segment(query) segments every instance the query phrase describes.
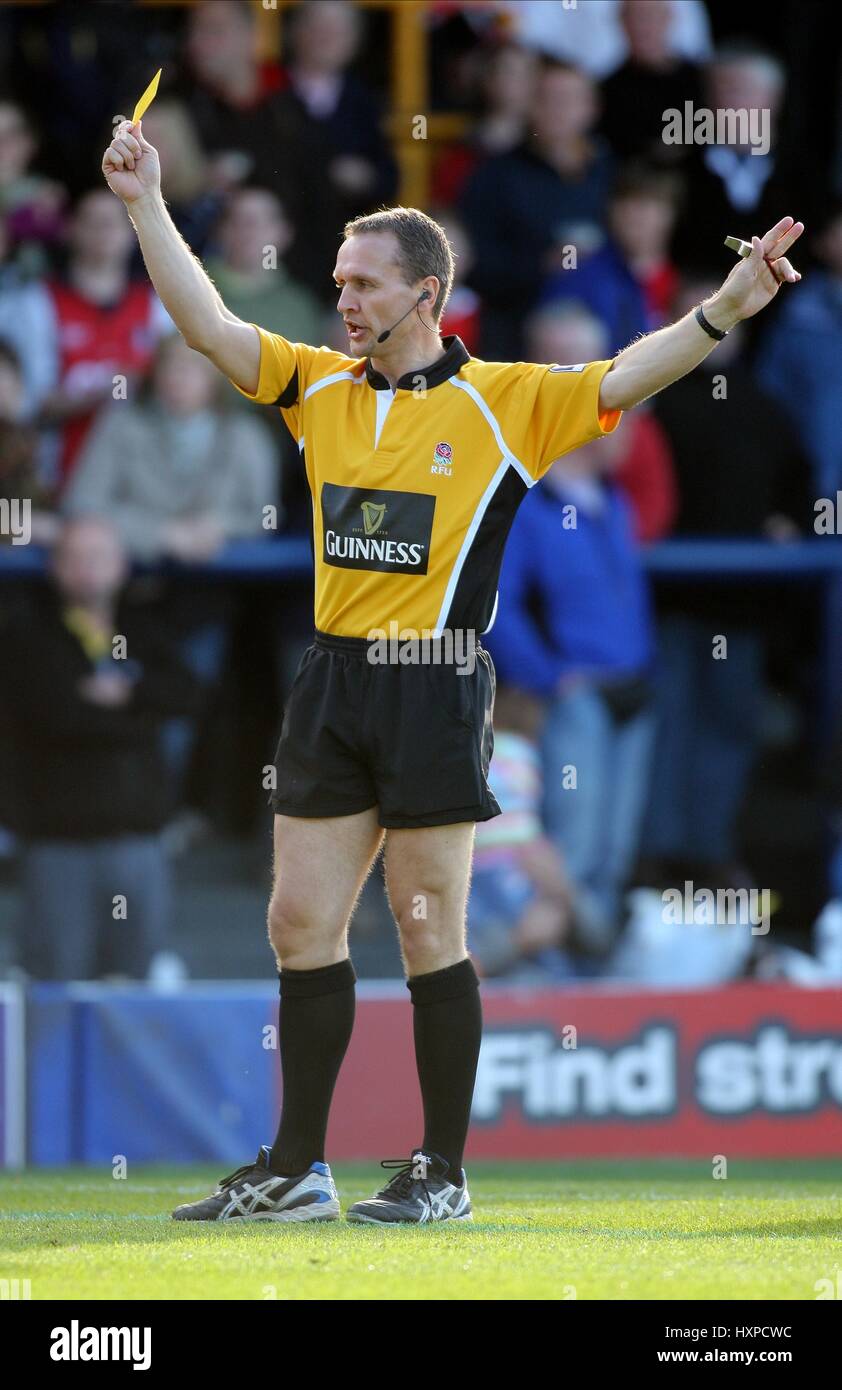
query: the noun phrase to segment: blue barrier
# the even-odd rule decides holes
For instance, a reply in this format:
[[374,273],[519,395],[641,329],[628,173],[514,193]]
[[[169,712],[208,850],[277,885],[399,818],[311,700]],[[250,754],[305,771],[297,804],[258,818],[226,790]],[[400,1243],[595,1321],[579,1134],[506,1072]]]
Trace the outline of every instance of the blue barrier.
[[[748,577],[781,579],[842,576],[842,547],[833,536],[781,543],[758,539],[678,539],[661,541],[642,550],[643,566],[655,576],[721,578],[743,575]],[[264,579],[307,579],[312,574],[312,557],[309,539],[299,534],[273,539],[246,540],[228,543],[212,562],[186,566],[173,562],[140,569],[177,577]],[[46,572],[47,551],[38,545],[0,545],[0,578],[31,578]]]
[[[176,577],[297,579],[308,577],[312,570],[312,557],[309,539],[302,536],[292,535],[278,539],[251,540],[228,543],[212,561],[188,565],[168,561],[160,564],[136,566],[139,573],[154,573]],[[0,546],[0,578],[17,579],[34,578],[46,573],[49,552],[45,547],[37,545],[10,545]]]
[[175,1008],[171,997],[145,988],[51,984],[33,985],[29,992],[27,1041],[29,1110],[28,1121],[28,1162],[37,1165],[84,1163],[111,1165],[116,1156],[124,1156],[129,1163],[209,1161],[236,1168],[254,1148],[254,1135],[273,1135],[278,1109],[277,988],[269,983],[185,985]]
[[[838,990],[830,979],[819,989],[778,982],[738,982],[712,988],[638,988],[607,982],[535,989],[485,982],[484,1024],[468,1154],[497,1160],[710,1155],[727,1128],[729,1152],[739,1157],[838,1155],[842,1146],[842,1038]],[[30,1164],[91,1164],[106,1172],[122,1156],[129,1174],[141,1163],[211,1162],[222,1171],[236,1168],[274,1135],[280,1101],[275,983],[195,983],[170,993],[140,985],[33,985],[26,1000],[29,1034],[29,1159]],[[332,1159],[372,1159],[407,1150],[421,1132],[422,1110],[416,1075],[410,1002],[403,979],[359,984],[354,1032],[332,1104],[328,1143]],[[571,1018],[587,1043],[580,1059],[564,1045]],[[795,1065],[807,1047],[818,1060],[808,1068]],[[740,1086],[739,1114],[734,1109],[734,1085]]]

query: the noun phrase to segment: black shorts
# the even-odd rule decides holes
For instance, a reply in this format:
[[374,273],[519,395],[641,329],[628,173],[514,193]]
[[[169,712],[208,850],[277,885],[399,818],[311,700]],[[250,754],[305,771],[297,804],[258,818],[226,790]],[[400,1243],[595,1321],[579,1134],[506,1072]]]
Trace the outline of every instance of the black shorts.
[[276,783],[269,802],[278,814],[308,818],[352,815],[377,806],[383,828],[411,828],[490,819],[501,812],[486,780],[493,747],[492,716],[496,677],[490,655],[476,643],[473,671],[463,675],[456,664],[374,664],[368,659],[369,641],[318,634],[304,654],[287,701],[275,763]]

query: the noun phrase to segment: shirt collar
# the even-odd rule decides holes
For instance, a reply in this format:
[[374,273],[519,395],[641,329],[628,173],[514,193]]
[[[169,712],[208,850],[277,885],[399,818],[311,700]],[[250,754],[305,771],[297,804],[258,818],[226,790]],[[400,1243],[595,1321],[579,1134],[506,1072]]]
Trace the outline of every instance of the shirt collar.
[[[441,384],[457,373],[465,363],[470,360],[470,355],[460,338],[456,335],[449,335],[441,338],[446,350],[442,356],[429,366],[415,369],[399,378],[397,382],[397,388],[412,391],[418,386],[418,378],[423,376],[425,388],[430,388]],[[375,390],[392,389],[388,379],[373,368],[370,358],[366,358],[365,372],[368,383]]]

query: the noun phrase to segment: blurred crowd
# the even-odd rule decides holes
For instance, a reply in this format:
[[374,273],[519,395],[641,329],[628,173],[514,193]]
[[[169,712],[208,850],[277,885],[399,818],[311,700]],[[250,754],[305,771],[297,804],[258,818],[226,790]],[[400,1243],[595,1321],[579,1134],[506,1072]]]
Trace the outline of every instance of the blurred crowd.
[[[763,540],[771,548],[814,537],[815,499],[842,496],[842,157],[812,109],[808,63],[768,44],[764,23],[696,0],[582,0],[574,10],[552,0],[429,5],[432,108],[460,115],[460,135],[430,144],[430,211],[448,230],[458,269],[442,328],[484,359],[571,363],[604,358],[685,313],[719,285],[733,262],[722,237],[761,233],[787,213],[808,223],[796,260],[805,280],[727,338],[698,370],[628,416],[613,435],[558,461],[521,507],[504,564],[497,622],[486,640],[497,667],[496,749],[490,779],[505,814],[478,829],[469,944],[484,975],[534,981],[597,977],[660,978],[652,929],[666,884],[747,890],[759,883],[740,827],[754,776],[770,749],[801,759],[816,849],[808,904],[842,900],[842,746],[827,710],[816,733],[817,589],[777,581],[648,579],[645,548],[668,538]],[[37,979],[149,974],[168,956],[172,858],[207,828],[250,829],[266,815],[260,777],[231,772],[270,762],[276,717],[310,626],[306,585],[244,584],[213,571],[243,540],[266,546],[308,530],[310,501],[278,412],[250,405],[180,338],[146,278],[126,212],[98,174],[114,120],[163,64],[161,89],[142,126],[161,157],[163,189],[175,221],[235,314],[299,341],[344,348],[331,273],[344,220],[401,198],[394,124],[389,125],[388,11],[323,0],[284,9],[280,58],[262,53],[258,7],[245,0],[201,0],[189,6],[7,7],[0,16],[6,66],[0,87],[0,504],[31,504],[31,543],[48,548],[46,578],[0,584],[4,648],[0,718],[10,757],[0,775],[1,844],[22,868],[21,966]],[[694,107],[768,110],[769,147],[663,142],[663,111]],[[682,944],[677,977],[692,983],[787,966],[708,933],[695,955]]]

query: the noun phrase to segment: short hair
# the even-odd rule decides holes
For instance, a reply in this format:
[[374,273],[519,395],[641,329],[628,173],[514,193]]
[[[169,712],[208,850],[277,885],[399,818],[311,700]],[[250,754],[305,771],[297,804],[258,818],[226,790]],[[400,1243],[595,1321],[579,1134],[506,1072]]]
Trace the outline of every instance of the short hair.
[[[314,8],[312,0],[301,0],[301,2],[293,5],[286,13],[286,19],[287,33],[294,39],[296,32],[305,24],[314,17]],[[344,0],[334,6],[337,11],[341,12],[351,27],[355,42],[358,46],[364,34],[366,15],[355,5],[350,5]]]
[[453,252],[445,232],[439,223],[419,209],[398,206],[359,216],[345,224],[344,233],[345,241],[356,235],[372,233],[394,233],[398,246],[398,264],[407,285],[433,274],[439,281],[440,289],[431,310],[435,323],[439,322],[450,294],[454,272]]
[[593,76],[578,63],[568,58],[561,57],[539,49],[538,56],[538,73],[540,77],[561,72],[574,74],[593,84]]
[[257,195],[262,198],[269,200],[274,214],[286,221],[290,221],[284,202],[276,190],[263,184],[253,183],[244,183],[231,188],[226,194],[220,214],[219,222],[224,222],[238,199],[245,196]]
[[[230,8],[241,22],[253,28],[256,23],[257,15],[255,8],[250,0],[227,0]],[[201,6],[197,5],[192,7],[194,15]],[[210,8],[211,0],[206,0],[205,8]]]
[[597,353],[596,361],[609,347],[608,330],[603,320],[590,309],[583,301],[575,299],[562,299],[542,305],[531,311],[524,324],[524,334],[527,341],[544,327],[558,326],[563,327],[572,326],[585,329],[591,333]]
[[780,90],[787,84],[787,67],[770,51],[749,38],[734,38],[724,41],[716,47],[708,65],[712,67],[746,64],[753,66],[766,77],[771,84]]
[[625,163],[618,172],[613,183],[610,196],[612,201],[630,197],[644,197],[671,204],[678,211],[684,202],[685,184],[682,175],[677,171],[656,166],[639,159],[632,159]]

